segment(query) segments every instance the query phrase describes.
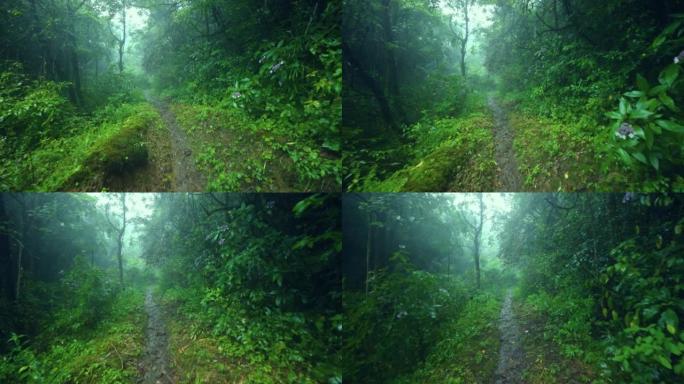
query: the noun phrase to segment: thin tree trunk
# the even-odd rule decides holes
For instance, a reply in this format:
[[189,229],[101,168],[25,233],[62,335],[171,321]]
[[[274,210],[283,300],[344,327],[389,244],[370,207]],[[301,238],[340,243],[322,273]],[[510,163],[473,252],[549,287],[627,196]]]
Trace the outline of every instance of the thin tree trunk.
[[366,254],[366,266],[365,287],[365,291],[368,295],[369,287],[370,263],[372,255],[372,225],[373,217],[371,213],[367,213],[368,224],[367,231]]

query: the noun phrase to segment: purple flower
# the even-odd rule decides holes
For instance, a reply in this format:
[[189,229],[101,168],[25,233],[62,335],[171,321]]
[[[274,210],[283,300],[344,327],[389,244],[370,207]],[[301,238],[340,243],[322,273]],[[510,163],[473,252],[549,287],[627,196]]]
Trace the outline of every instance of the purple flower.
[[684,51],[681,51],[679,55],[674,58],[674,62],[675,64],[679,64],[680,62],[684,61]]
[[283,60],[282,60],[272,66],[271,67],[269,71],[269,74],[273,74],[274,73],[283,66],[284,62]]
[[242,94],[238,91],[234,91],[236,92],[233,92],[231,96],[232,96],[233,99],[238,99],[242,97]]
[[618,138],[623,139],[623,140],[628,138],[630,139],[634,137],[635,135],[635,130],[629,123],[623,122],[618,129],[615,134]]

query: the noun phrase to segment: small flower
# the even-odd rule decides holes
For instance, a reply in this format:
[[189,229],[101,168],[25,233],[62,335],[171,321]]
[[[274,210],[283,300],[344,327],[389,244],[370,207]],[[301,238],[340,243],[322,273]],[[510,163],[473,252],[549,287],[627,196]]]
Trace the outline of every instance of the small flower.
[[238,91],[236,91],[232,93],[231,97],[234,99],[238,99],[242,97],[242,94]]
[[675,64],[679,64],[680,62],[684,61],[684,51],[681,51],[679,55],[674,58],[674,62]]
[[629,203],[629,202],[638,200],[638,196],[637,193],[632,192],[628,192],[624,194],[622,201],[622,203]]
[[225,240],[224,238],[220,238],[218,242],[219,245],[223,245],[225,241]]
[[282,60],[275,64],[269,69],[269,74],[273,74],[274,73],[284,65],[284,61]]
[[630,124],[625,122],[621,124],[619,128],[616,132],[615,135],[619,138],[624,140],[628,138],[630,139],[634,138],[635,134],[635,130],[634,129]]

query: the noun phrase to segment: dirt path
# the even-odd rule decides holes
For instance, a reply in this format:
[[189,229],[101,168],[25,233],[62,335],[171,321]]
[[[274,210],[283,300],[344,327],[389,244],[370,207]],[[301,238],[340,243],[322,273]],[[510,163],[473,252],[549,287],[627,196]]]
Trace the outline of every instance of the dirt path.
[[179,126],[173,113],[165,102],[153,98],[146,92],[146,98],[156,107],[160,114],[164,123],[168,130],[171,140],[173,155],[173,162],[172,167],[174,178],[174,184],[171,190],[176,191],[201,191],[205,190],[206,181],[204,177],[196,168],[192,151],[187,141],[186,135],[182,128]]
[[488,103],[493,113],[495,121],[494,135],[495,145],[495,157],[499,170],[500,187],[502,191],[521,191],[522,185],[522,178],[518,169],[513,143],[514,135],[513,129],[509,125],[506,111],[499,105],[493,97],[489,97]]
[[145,309],[148,316],[148,324],[146,330],[146,345],[143,359],[141,367],[143,374],[139,384],[173,384],[168,365],[168,336],[164,324],[162,312],[161,308],[155,303],[151,288],[147,289],[145,301]]
[[522,374],[524,370],[524,366],[523,361],[524,355],[521,344],[522,341],[518,323],[512,308],[512,290],[508,290],[501,310],[500,323],[499,327],[501,334],[501,342],[499,354],[499,360],[495,375],[495,384],[522,384]]

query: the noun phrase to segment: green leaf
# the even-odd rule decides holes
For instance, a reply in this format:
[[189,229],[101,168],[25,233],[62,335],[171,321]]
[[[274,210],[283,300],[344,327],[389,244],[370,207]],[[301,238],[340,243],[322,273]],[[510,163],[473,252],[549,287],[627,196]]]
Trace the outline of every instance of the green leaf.
[[657,355],[656,358],[659,363],[665,367],[669,369],[672,369],[672,366],[669,360],[669,359],[664,356],[660,355]]
[[671,309],[669,309],[662,313],[661,317],[661,321],[663,321],[666,325],[667,330],[672,334],[674,335],[676,333],[676,329],[678,325],[679,320],[677,314]]
[[635,109],[631,112],[630,113],[630,117],[636,119],[646,119],[652,115],[654,114],[654,113],[645,109]]
[[659,79],[660,83],[669,87],[670,87],[677,78],[679,74],[679,66],[675,64],[671,64],[663,70],[660,74]]
[[652,130],[647,128],[647,129],[644,130],[644,137],[648,149],[652,149],[653,147],[654,139],[654,135],[652,131]]
[[644,96],[645,93],[641,91],[631,91],[624,93],[625,96],[633,98],[638,98]]
[[659,120],[656,120],[655,123],[660,127],[666,130],[678,133],[684,133],[684,126],[672,121],[666,120],[661,120],[663,119]]
[[659,169],[659,159],[656,154],[652,153],[650,153],[649,152],[648,157],[650,163],[654,168],[657,172]]
[[661,93],[659,96],[660,101],[671,110],[674,111],[678,111],[678,109],[674,102],[674,100],[669,96],[665,93]]
[[628,153],[623,149],[622,148],[618,148],[617,150],[618,154],[623,162],[627,164],[627,165],[631,165],[632,164],[632,160]]
[[633,157],[644,164],[648,165],[648,162],[646,158],[643,153],[639,152],[636,152],[632,153],[632,155]]
[[620,98],[619,109],[620,114],[625,115],[627,114],[627,103],[625,99],[624,98]]
[[647,79],[640,74],[637,74],[636,79],[636,83],[638,88],[641,92],[646,93],[649,91],[650,87],[648,82]]
[[650,89],[650,90],[648,93],[649,96],[656,96],[666,91],[669,88],[665,85],[659,85]]
[[606,116],[611,119],[621,120],[625,117],[619,113],[615,111],[612,111],[610,112],[605,113],[605,117]]
[[667,37],[663,35],[660,35],[654,40],[652,44],[652,48],[657,48],[664,43]]

